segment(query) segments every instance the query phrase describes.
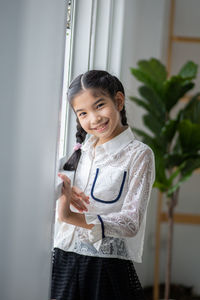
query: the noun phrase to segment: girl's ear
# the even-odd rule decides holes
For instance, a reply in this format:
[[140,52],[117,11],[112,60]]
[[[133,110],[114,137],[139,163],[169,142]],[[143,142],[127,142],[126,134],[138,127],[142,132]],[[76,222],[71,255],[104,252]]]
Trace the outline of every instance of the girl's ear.
[[122,92],[118,91],[115,96],[116,106],[118,110],[119,111],[121,111],[122,110],[124,106],[125,98],[124,94]]

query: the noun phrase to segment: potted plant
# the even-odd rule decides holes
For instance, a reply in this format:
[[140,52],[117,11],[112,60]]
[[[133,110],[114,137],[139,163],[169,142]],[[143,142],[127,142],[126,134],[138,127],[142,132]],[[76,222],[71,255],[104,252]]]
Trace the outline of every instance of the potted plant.
[[155,156],[156,172],[156,178],[154,186],[166,195],[167,200],[168,220],[168,235],[167,258],[165,289],[165,300],[169,299],[170,292],[172,247],[173,233],[173,221],[174,209],[178,202],[179,192],[182,183],[188,179],[196,169],[200,167],[200,93],[193,96],[185,105],[183,109],[180,109],[172,118],[172,111],[182,97],[190,90],[194,87],[194,80],[197,74],[198,67],[194,62],[190,61],[183,66],[178,74],[168,78],[166,68],[159,60],[152,58],[148,60],[140,60],[137,65],[139,67],[130,69],[133,76],[143,84],[138,89],[140,97],[130,97],[130,99],[145,110],[143,118],[144,125],[147,127],[151,134],[137,128],[132,128],[133,131],[142,138],[142,141],[150,146],[154,152]]

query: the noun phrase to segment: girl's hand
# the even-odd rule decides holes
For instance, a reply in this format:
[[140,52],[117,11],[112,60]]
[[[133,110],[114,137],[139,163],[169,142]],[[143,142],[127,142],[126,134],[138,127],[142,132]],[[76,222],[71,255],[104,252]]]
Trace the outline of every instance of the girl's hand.
[[86,211],[88,210],[84,203],[85,203],[89,204],[90,202],[89,201],[89,197],[84,194],[85,193],[81,191],[78,187],[74,186],[72,188],[71,200],[71,204],[80,212]]
[[71,212],[70,207],[70,203],[72,194],[71,183],[70,179],[65,175],[59,173],[58,175],[63,181],[62,191],[62,195],[59,199],[58,210],[58,217],[60,221],[66,221],[68,217],[69,217]]

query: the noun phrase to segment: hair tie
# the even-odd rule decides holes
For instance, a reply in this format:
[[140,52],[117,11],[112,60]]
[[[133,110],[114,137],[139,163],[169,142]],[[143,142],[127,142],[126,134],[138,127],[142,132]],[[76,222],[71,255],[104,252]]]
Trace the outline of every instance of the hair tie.
[[76,151],[79,150],[82,146],[82,144],[78,143],[74,146],[74,149],[72,150]]

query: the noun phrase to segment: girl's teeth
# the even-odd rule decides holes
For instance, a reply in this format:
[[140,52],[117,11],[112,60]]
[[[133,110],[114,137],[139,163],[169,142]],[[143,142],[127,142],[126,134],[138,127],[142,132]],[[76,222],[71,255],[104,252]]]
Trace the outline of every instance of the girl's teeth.
[[99,130],[105,128],[105,123],[102,127],[98,127],[97,130]]

